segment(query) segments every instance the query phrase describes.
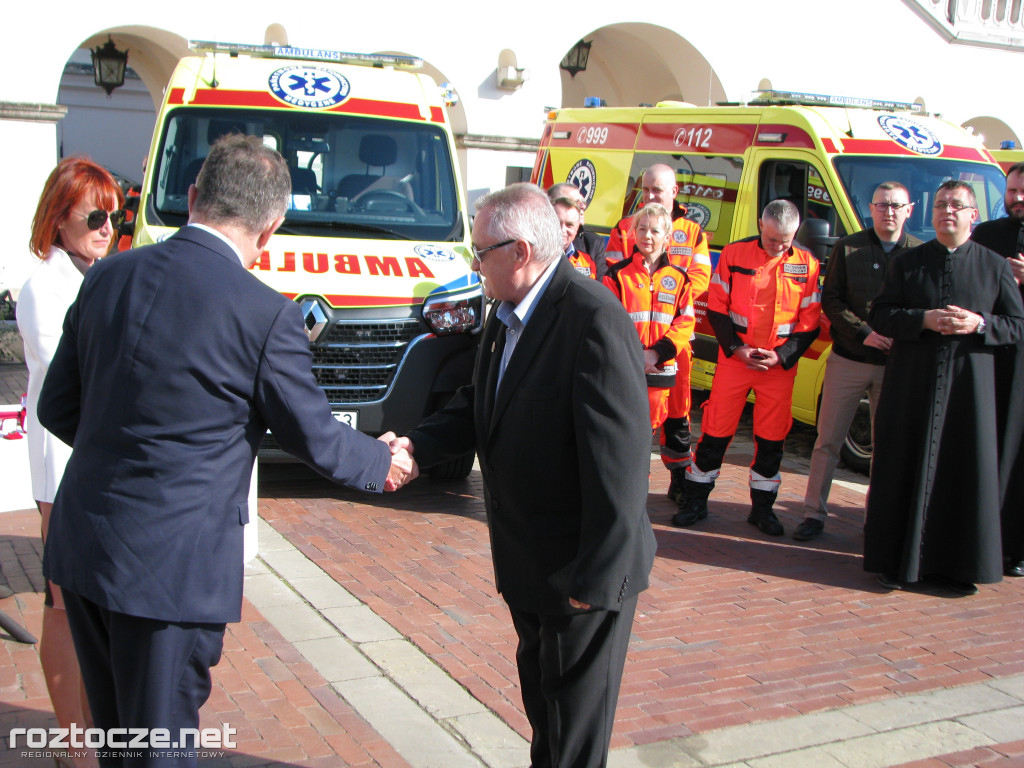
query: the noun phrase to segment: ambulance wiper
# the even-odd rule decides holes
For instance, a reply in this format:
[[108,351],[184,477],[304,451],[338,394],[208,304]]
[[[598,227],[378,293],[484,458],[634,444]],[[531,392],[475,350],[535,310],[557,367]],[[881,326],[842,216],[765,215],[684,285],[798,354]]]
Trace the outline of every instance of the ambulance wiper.
[[352,233],[382,235],[386,239],[412,240],[412,238],[404,234],[387,228],[371,225],[333,220],[318,221],[309,223],[305,222],[290,223],[287,221],[277,230],[277,234],[296,235],[309,235],[311,229],[328,228],[334,230],[342,230]]
[[333,229],[338,229],[361,233],[366,233],[386,235],[394,239],[409,240],[414,239],[407,235],[384,227],[374,225],[334,220],[327,222]]

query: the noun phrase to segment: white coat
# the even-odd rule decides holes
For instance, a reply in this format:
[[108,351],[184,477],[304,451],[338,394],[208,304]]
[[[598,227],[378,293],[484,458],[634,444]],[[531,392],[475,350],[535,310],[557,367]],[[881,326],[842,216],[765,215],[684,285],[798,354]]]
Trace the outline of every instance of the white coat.
[[33,497],[36,501],[52,503],[72,449],[42,427],[38,422],[36,408],[44,379],[61,337],[64,319],[68,309],[76,298],[83,279],[83,274],[65,251],[53,245],[46,259],[39,264],[21,290],[17,305],[17,324],[24,340],[25,357],[29,374],[26,403],[26,421]]

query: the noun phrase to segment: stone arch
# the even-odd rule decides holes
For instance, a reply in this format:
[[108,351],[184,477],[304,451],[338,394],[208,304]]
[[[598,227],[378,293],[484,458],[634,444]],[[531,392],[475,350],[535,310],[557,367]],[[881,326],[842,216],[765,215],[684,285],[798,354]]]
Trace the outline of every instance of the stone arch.
[[1008,140],[1014,141],[1017,148],[1022,148],[1021,140],[1011,127],[1001,119],[990,116],[976,116],[962,123],[962,127],[966,129],[972,129],[974,134],[982,136],[985,147],[989,149],[999,149],[1002,142]]
[[[61,78],[58,101],[67,107],[67,113],[57,126],[57,156],[65,157],[72,154],[85,154],[125,178],[124,184],[142,182],[144,157],[148,154],[151,134],[164,89],[179,58],[188,52],[187,39],[155,27],[125,26],[105,29],[85,38],[72,54]],[[125,85],[107,96],[92,81],[90,51],[106,43],[109,37],[119,50],[128,50],[128,67],[138,78],[126,78]]]
[[608,25],[593,31],[581,38],[592,43],[587,68],[572,78],[565,70],[560,70],[563,107],[581,107],[586,96],[595,96],[604,99],[608,106],[634,106],[666,100],[685,101],[700,105],[710,105],[727,99],[720,79],[704,56],[687,40],[672,30],[652,24],[633,22]]
[[129,51],[129,65],[139,76],[148,89],[155,109],[159,109],[164,89],[179,59],[189,53],[188,40],[174,33],[154,27],[136,25],[132,26],[111,27],[96,33],[82,41],[81,48],[94,48],[106,42],[108,35],[112,38],[119,49]]

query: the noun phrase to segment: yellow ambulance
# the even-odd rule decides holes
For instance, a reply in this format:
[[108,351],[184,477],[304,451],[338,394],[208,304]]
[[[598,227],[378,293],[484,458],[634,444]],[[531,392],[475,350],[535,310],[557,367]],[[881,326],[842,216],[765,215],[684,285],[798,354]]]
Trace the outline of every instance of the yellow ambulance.
[[1000,149],[996,149],[990,150],[991,154],[995,160],[1002,168],[1004,172],[1008,172],[1009,168],[1015,164],[1024,162],[1024,149],[1016,147],[1016,142],[1012,140],[1002,142]]
[[[338,419],[373,436],[389,430],[402,434],[446,401],[457,387],[469,381],[485,305],[480,284],[470,267],[470,225],[442,90],[427,76],[413,71],[423,62],[409,57],[354,54],[323,50],[194,42],[168,82],[156,124],[134,232],[135,247],[167,237],[187,222],[187,193],[214,140],[232,131],[257,136],[284,156],[292,176],[292,194],[283,225],[251,270],[255,276],[301,305],[313,355],[314,372]],[[471,470],[472,453],[438,468],[436,475],[461,478]],[[270,434],[260,457],[283,458]]]
[[[586,226],[596,232],[608,232],[620,218],[636,211],[643,170],[659,162],[675,168],[680,201],[689,216],[701,224],[709,239],[714,264],[724,244],[757,234],[758,214],[771,199],[788,198],[801,209],[803,223],[797,239],[824,260],[836,239],[871,225],[869,206],[874,188],[883,181],[895,180],[907,185],[915,206],[908,231],[925,241],[934,237],[931,221],[931,198],[941,181],[953,178],[970,182],[977,193],[981,221],[1001,214],[1003,174],[980,142],[958,126],[922,112],[917,104],[765,90],[746,103],[704,107],[672,101],[638,108],[585,107],[553,111],[545,124],[531,179],[542,186],[567,181],[577,185],[587,201]],[[799,422],[815,423],[825,366],[831,344],[825,321],[822,334],[799,364],[792,413]],[[709,390],[717,357],[717,343],[706,319],[706,295],[694,301],[698,319],[691,380],[694,387]],[[870,428],[865,404],[843,449],[847,463],[865,470],[870,456]]]

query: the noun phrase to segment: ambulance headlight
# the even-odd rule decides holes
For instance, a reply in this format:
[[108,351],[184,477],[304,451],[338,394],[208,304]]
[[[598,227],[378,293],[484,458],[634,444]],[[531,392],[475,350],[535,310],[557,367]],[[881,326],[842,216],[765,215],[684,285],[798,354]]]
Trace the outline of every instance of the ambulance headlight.
[[480,294],[468,296],[433,300],[428,299],[424,306],[423,316],[435,334],[442,335],[477,331],[482,323],[483,311],[483,299]]

